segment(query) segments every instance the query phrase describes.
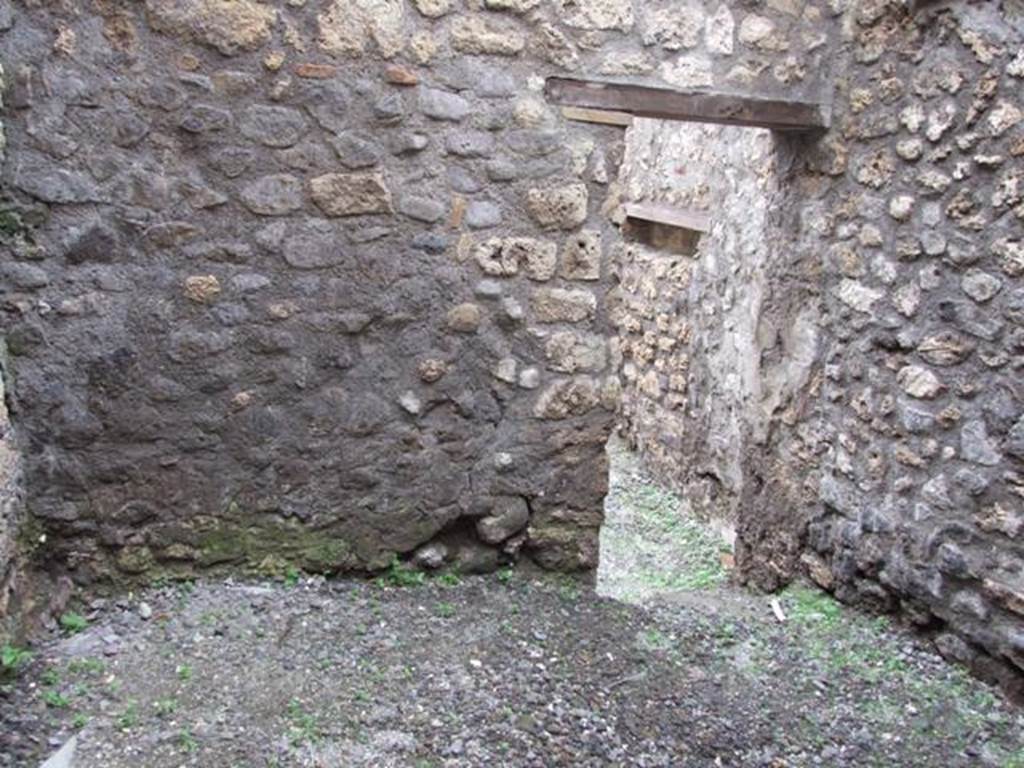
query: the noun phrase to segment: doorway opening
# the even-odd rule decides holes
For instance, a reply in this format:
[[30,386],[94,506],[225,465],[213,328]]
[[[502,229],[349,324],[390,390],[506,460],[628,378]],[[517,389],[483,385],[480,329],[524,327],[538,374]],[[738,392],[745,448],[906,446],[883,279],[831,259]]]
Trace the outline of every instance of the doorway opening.
[[617,433],[607,445],[611,470],[599,561],[598,589],[603,594],[631,602],[644,602],[663,594],[712,589],[726,582],[733,564],[738,517],[762,401],[767,391],[762,362],[772,341],[769,297],[774,290],[778,210],[787,152],[772,130],[636,118],[627,129],[620,176],[623,246],[616,263],[619,282],[610,303],[615,330],[614,353],[624,385]]

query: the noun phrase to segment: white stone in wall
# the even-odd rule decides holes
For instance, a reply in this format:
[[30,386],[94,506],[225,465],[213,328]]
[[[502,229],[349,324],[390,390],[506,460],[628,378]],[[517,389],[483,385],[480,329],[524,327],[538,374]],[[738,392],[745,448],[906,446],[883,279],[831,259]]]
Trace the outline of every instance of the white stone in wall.
[[741,23],[739,33],[739,39],[744,43],[750,45],[759,43],[769,37],[774,31],[775,27],[773,22],[768,18],[754,14],[745,17]]
[[900,113],[900,123],[911,133],[917,133],[924,122],[926,117],[923,109],[920,104],[915,103],[904,108]]
[[1000,136],[1012,127],[1019,123],[1024,117],[1024,112],[1014,104],[1005,100],[1000,100],[997,104],[989,113],[988,117],[989,133],[993,136]]
[[567,26],[590,30],[608,30],[617,29],[623,31],[629,31],[634,26],[634,15],[633,0],[556,0],[556,8],[561,18]]
[[276,10],[251,0],[179,0],[172,2],[165,0],[146,0],[147,19],[153,29],[169,34],[185,36],[214,47],[224,55],[233,55],[243,51],[255,50],[270,39],[271,30],[277,19]]
[[673,61],[667,61],[662,64],[661,73],[664,80],[671,85],[685,89],[710,87],[713,82],[713,69],[711,60],[704,54],[683,54]]
[[690,3],[680,2],[648,13],[645,20],[645,31],[642,39],[646,45],[659,45],[669,51],[693,48],[700,44],[705,24],[705,12],[701,6]]
[[988,433],[985,422],[981,419],[976,419],[965,422],[961,430],[961,452],[965,460],[988,466],[998,465],[1002,457]]
[[496,378],[510,384],[515,384],[517,380],[517,373],[518,361],[512,357],[506,357],[499,360],[494,366],[492,370],[492,375]]
[[423,15],[429,18],[438,18],[445,15],[451,11],[451,0],[413,0],[416,9]]
[[893,298],[893,303],[899,313],[906,317],[912,317],[920,306],[921,294],[920,288],[916,282],[910,282],[896,291]]
[[883,292],[869,287],[857,281],[850,279],[844,279],[834,290],[834,294],[847,306],[860,312],[868,313],[872,312],[874,304],[884,296]]
[[933,372],[921,366],[913,365],[907,365],[900,369],[897,375],[897,380],[899,384],[908,395],[920,399],[934,399],[946,389]]
[[489,10],[500,11],[510,11],[516,13],[524,13],[537,7],[543,0],[484,0],[484,7]]
[[384,58],[389,58],[402,50],[405,41],[404,24],[404,0],[335,0],[318,16],[319,30],[318,42],[321,48],[330,55],[356,57],[362,55],[371,42],[375,42]]
[[1024,241],[1013,239],[1006,237],[994,241],[990,247],[993,254],[998,258],[1000,267],[1004,273],[1012,277],[1024,275]]
[[645,74],[654,70],[655,63],[646,53],[631,53],[608,55],[598,67],[599,74],[612,75]]
[[897,221],[905,221],[909,219],[913,211],[914,201],[914,197],[907,195],[900,195],[891,199],[889,203],[889,214]]
[[526,42],[523,34],[514,28],[493,23],[477,16],[456,18],[451,29],[452,46],[458,51],[469,54],[486,54],[516,56],[524,50]]
[[714,14],[707,18],[705,34],[707,49],[714,53],[725,55],[731,55],[734,50],[734,44],[735,24],[734,19],[727,5],[721,5]]
[[1006,73],[1011,76],[1019,78],[1024,78],[1024,49],[1021,49],[1010,63],[1006,66]]
[[928,139],[934,143],[939,141],[945,133],[952,125],[957,113],[956,103],[948,101],[940,107],[930,112],[926,129],[926,135]]
[[987,273],[977,269],[971,269],[961,279],[961,289],[976,302],[983,303],[993,298],[1001,289],[1002,283],[999,279]]

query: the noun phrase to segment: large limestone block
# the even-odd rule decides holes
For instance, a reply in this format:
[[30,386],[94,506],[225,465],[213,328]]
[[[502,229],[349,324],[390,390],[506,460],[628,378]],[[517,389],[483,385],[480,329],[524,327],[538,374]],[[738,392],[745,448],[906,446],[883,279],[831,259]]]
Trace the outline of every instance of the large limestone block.
[[531,304],[531,308],[535,319],[541,323],[578,322],[592,318],[596,310],[596,298],[594,294],[588,291],[580,290],[570,290],[555,288],[545,288],[534,291]]
[[328,173],[310,180],[310,193],[314,202],[327,216],[338,217],[371,214],[390,213],[392,209],[391,195],[382,175],[378,173]]
[[404,0],[335,0],[318,16],[319,30],[318,43],[322,50],[335,57],[357,57],[362,55],[372,43],[376,44],[382,55],[387,58],[394,56],[402,50],[405,42],[404,25]]
[[600,397],[598,389],[593,379],[585,375],[575,378],[554,383],[540,395],[534,409],[534,416],[539,419],[552,420],[560,420],[585,414],[600,404]]
[[623,31],[629,31],[634,25],[633,0],[557,0],[556,7],[561,18],[568,26],[590,30],[608,30],[617,29]]
[[524,35],[513,27],[489,22],[477,16],[457,18],[451,28],[452,45],[459,52],[480,55],[488,54],[493,55],[516,56],[524,50],[526,43]]
[[532,189],[528,191],[527,204],[530,215],[538,225],[546,229],[555,229],[572,230],[586,222],[588,206],[588,190],[584,184],[572,184],[565,186],[543,189]]
[[557,261],[557,247],[555,243],[528,238],[515,237],[511,238],[493,238],[477,246],[474,251],[474,258],[484,273],[493,276],[511,276],[517,274],[521,267],[531,280],[544,281],[551,279],[555,272]]
[[151,27],[155,30],[169,34],[183,36],[213,47],[226,56],[257,49],[269,41],[272,27],[276,21],[277,13],[271,6],[248,0],[146,0],[147,18]]

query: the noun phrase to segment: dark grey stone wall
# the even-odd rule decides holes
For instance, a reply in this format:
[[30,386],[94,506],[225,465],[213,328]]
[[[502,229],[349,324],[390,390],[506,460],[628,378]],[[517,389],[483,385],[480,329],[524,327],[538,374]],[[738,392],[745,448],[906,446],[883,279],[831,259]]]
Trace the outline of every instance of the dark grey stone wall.
[[[5,345],[0,340],[0,636],[5,636],[7,628],[3,619],[8,614],[12,596],[19,574],[20,559],[18,555],[18,545],[23,513],[20,456],[15,440],[8,407],[8,386],[10,364]],[[0,119],[0,169],[6,158],[6,135],[3,121]],[[0,64],[0,110],[3,106],[4,70]],[[0,216],[0,238],[9,222]],[[0,22],[4,19],[0,13]]]
[[[39,563],[85,581],[218,566],[333,571],[381,568],[397,555],[479,571],[526,553],[550,568],[592,568],[607,474],[603,450],[625,379],[627,416],[644,398],[681,415],[680,462],[705,469],[697,481],[722,487],[744,579],[771,588],[802,570],[844,599],[902,611],[936,632],[948,655],[995,665],[1024,665],[1020,367],[1024,125],[1021,19],[1013,3],[929,4],[915,14],[897,0],[701,4],[612,0],[311,0],[307,3],[206,0],[0,3],[6,154],[0,198],[0,312],[8,415],[0,424],[0,571],[9,574],[23,496]],[[621,241],[612,221],[625,188],[615,181],[623,150],[618,129],[568,122],[540,97],[545,77],[570,72],[689,87],[820,98],[836,92],[836,127],[823,137],[779,140],[750,156],[771,166],[722,177],[736,147],[727,134],[692,132],[686,158],[709,175],[703,203],[729,212],[738,242],[723,228],[704,244],[664,327],[656,311],[632,340],[621,334],[622,289],[649,282],[655,304],[672,296]],[[677,364],[688,354],[686,383],[643,368]],[[631,376],[622,358],[645,357],[651,330],[656,352]],[[679,189],[654,185],[639,192],[653,200]]]
[[10,352],[12,414],[23,460],[29,515],[47,534],[39,562],[64,567],[79,581],[221,565],[334,571],[380,568],[397,554],[434,566],[448,561],[466,570],[488,569],[525,551],[549,568],[593,567],[607,476],[603,447],[618,402],[619,380],[607,352],[608,257],[617,234],[602,210],[621,152],[617,129],[568,123],[539,96],[547,74],[599,73],[695,88],[715,83],[753,92],[818,94],[827,38],[819,6],[783,4],[745,12],[674,3],[405,0],[33,2],[0,1],[0,35],[7,78],[8,161],[3,171],[2,331]]

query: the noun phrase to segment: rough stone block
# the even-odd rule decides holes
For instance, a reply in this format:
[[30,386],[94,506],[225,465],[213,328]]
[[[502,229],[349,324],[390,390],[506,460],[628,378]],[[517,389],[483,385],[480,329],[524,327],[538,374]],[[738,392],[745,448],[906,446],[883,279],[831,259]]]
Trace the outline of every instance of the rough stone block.
[[427,223],[434,223],[441,220],[445,215],[447,208],[444,204],[433,199],[414,195],[403,195],[399,200],[397,208],[399,212],[415,220]]
[[602,251],[601,236],[599,232],[591,230],[584,230],[569,238],[563,247],[560,274],[563,278],[570,280],[578,280],[595,281],[600,279],[601,273]]
[[470,114],[470,103],[462,96],[439,89],[420,86],[418,93],[419,110],[425,115],[433,119],[454,122],[459,122]]
[[524,50],[526,43],[525,36],[511,25],[488,21],[481,16],[461,16],[455,19],[451,28],[451,38],[453,47],[458,51],[469,54],[485,54],[509,56],[516,56]]
[[321,49],[330,55],[338,57],[361,57],[374,43],[382,56],[389,58],[400,52],[405,46],[404,14],[405,0],[333,0],[318,17],[319,30],[318,43]]
[[153,29],[169,34],[183,36],[216,48],[221,53],[228,56],[257,49],[269,41],[272,28],[277,18],[277,12],[269,6],[250,0],[146,0],[147,19]]
[[551,334],[545,341],[544,346],[545,356],[550,370],[565,373],[588,372],[599,372],[605,368],[607,356],[607,343],[604,338],[597,335],[572,331],[564,331]]
[[381,157],[381,151],[378,146],[369,136],[355,132],[349,131],[329,139],[341,163],[349,170],[357,170],[369,168],[379,164]]
[[600,404],[600,397],[594,380],[589,377],[583,376],[556,382],[541,393],[534,408],[534,416],[539,419],[558,420],[584,415]]
[[482,540],[490,544],[498,544],[523,530],[529,523],[529,509],[526,503],[522,498],[514,497],[502,497],[496,501],[490,513],[486,516],[477,521],[476,530]]
[[589,291],[552,288],[535,289],[532,296],[531,309],[535,320],[542,323],[553,323],[564,322],[575,323],[591,319],[595,315],[597,303],[595,295]]
[[494,153],[496,145],[495,137],[489,132],[479,131],[457,131],[448,134],[445,141],[445,146],[449,154],[460,157],[472,158],[487,157]]
[[536,188],[528,191],[527,206],[531,216],[538,225],[545,229],[557,229],[570,230],[581,226],[587,219],[589,195],[585,184],[574,184],[565,186],[543,189]]
[[291,147],[297,143],[306,130],[306,120],[298,110],[286,107],[259,105],[252,105],[245,110],[239,122],[239,130],[246,137],[270,147],[281,148]]
[[221,292],[220,282],[215,275],[196,275],[187,277],[184,284],[185,296],[192,301],[201,304],[211,303]]
[[470,303],[463,303],[449,310],[447,317],[447,325],[452,330],[461,333],[475,333],[478,329],[481,323],[482,317],[482,311],[478,305]]
[[634,26],[634,0],[556,0],[556,9],[561,20],[569,26],[587,30],[613,30],[628,31]]
[[289,214],[302,208],[304,201],[302,183],[297,177],[286,174],[276,174],[263,177],[247,184],[240,190],[240,199],[244,206],[253,213],[268,216],[279,216]]
[[328,173],[310,180],[310,192],[315,204],[326,216],[339,217],[391,213],[392,209],[391,195],[382,175],[378,173]]

